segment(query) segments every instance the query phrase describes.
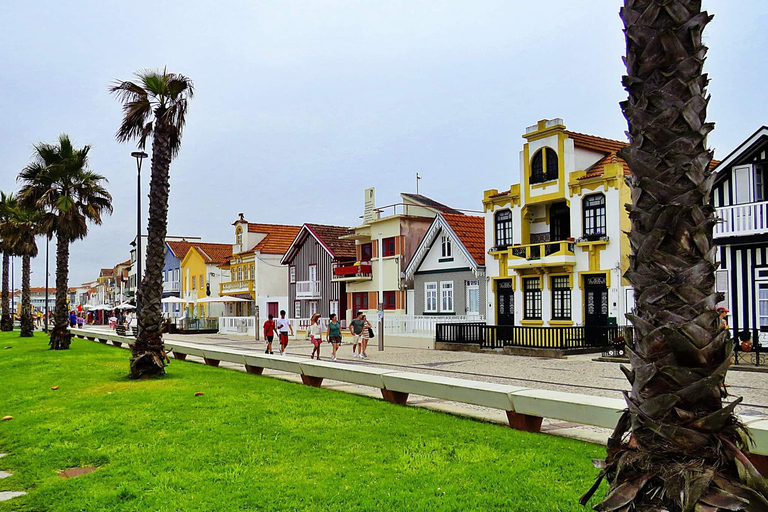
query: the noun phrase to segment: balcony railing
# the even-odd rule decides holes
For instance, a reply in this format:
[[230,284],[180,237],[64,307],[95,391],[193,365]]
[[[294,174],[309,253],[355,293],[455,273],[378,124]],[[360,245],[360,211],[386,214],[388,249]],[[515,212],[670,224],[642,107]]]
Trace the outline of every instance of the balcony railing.
[[220,283],[220,294],[247,293],[251,293],[253,290],[253,281],[247,280],[241,280],[239,281],[232,281]]
[[179,292],[180,290],[180,282],[178,281],[167,281],[163,283],[163,292]]
[[332,280],[335,281],[351,281],[372,280],[372,266],[370,262],[357,262],[353,264],[334,265]]
[[566,240],[560,241],[523,245],[513,246],[509,248],[512,258],[509,265],[517,258],[523,259],[527,261],[538,260],[551,256],[575,256],[574,253],[575,242]]
[[321,298],[321,289],[319,281],[297,281],[296,284],[296,299],[316,299]]
[[757,234],[765,234],[768,230],[768,201],[734,205],[717,208],[717,215],[720,221],[715,225],[713,234],[714,238],[719,238],[739,236],[745,236]]

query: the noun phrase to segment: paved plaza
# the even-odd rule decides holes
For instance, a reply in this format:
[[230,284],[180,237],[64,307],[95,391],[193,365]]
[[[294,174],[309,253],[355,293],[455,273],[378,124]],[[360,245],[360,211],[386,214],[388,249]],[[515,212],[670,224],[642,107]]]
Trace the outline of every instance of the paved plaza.
[[[621,392],[630,388],[617,363],[594,362],[595,354],[572,356],[562,359],[556,359],[476,353],[390,347],[378,352],[375,338],[368,349],[369,359],[362,361],[351,356],[351,344],[344,343],[338,353],[340,362],[491,382],[621,399]],[[768,391],[765,386],[766,374],[761,372],[731,371],[727,379],[729,392],[734,396],[744,396],[744,405],[736,409],[741,415],[768,417]],[[506,425],[507,419],[503,411],[427,397],[411,395],[408,404],[476,418]],[[255,341],[243,336],[212,334],[188,335],[166,334],[165,339],[217,345],[263,352],[265,345],[263,341]],[[607,429],[545,419],[542,430],[548,433],[603,443],[611,433]],[[324,388],[380,398],[379,390],[335,381],[324,381]],[[288,355],[309,357],[312,347],[307,340],[292,339],[287,350]],[[263,374],[300,383],[300,376],[266,369]],[[331,346],[323,343],[323,359],[330,360]],[[244,371],[243,366],[222,362],[222,367]],[[193,361],[203,359],[188,357]],[[279,348],[275,342],[272,349]]]

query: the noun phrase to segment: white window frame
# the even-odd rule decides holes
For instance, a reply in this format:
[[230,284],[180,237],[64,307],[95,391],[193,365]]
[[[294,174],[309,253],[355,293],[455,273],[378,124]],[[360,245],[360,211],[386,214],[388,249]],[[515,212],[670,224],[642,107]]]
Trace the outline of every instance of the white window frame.
[[308,281],[317,281],[317,264],[309,264],[308,267]]
[[757,282],[757,316],[758,324],[757,326],[759,329],[763,327],[768,327],[768,313],[762,315],[762,305],[765,304],[768,310],[768,295],[765,299],[761,295],[761,288],[768,288],[768,281]]
[[301,318],[301,301],[299,300],[295,300],[294,303],[294,318]]
[[425,290],[425,300],[424,313],[438,313],[438,282],[424,282]]
[[439,305],[441,313],[453,313],[455,308],[454,283],[453,281],[441,281],[439,289],[440,291],[439,298],[440,300]]
[[448,258],[452,257],[452,246],[450,237],[443,235],[441,238],[441,250],[442,258]]
[[337,300],[332,300],[330,301],[329,302],[329,317],[330,319],[330,315],[334,314],[339,315],[339,301]]
[[292,265],[292,266],[289,267],[289,283],[294,284],[296,283],[296,267]]
[[[474,316],[478,316],[480,313],[481,304],[480,303],[480,296],[479,281],[466,281],[466,311],[468,315]],[[477,310],[472,310],[471,307],[472,303],[470,293],[477,291]]]

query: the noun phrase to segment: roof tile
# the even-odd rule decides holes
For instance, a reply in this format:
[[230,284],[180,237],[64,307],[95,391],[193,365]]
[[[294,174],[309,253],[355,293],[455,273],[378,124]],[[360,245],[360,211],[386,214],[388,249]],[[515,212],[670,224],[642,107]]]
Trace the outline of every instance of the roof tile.
[[485,264],[485,233],[484,229],[485,225],[483,217],[460,214],[454,214],[444,213],[442,215],[461,242],[466,248],[477,264],[481,266]]

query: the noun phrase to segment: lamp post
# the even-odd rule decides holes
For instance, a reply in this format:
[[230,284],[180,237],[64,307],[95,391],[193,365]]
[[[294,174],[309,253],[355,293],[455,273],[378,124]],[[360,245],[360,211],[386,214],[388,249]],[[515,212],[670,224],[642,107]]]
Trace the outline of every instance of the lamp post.
[[49,307],[48,303],[49,299],[49,267],[48,263],[49,253],[49,246],[50,238],[46,235],[46,252],[45,263],[46,269],[45,274],[45,308],[44,327],[44,331],[47,335],[48,331],[49,311]]
[[141,194],[141,168],[143,159],[148,157],[147,153],[140,151],[131,152],[131,156],[136,159],[137,167],[137,224],[136,247],[136,285],[135,289],[136,307],[136,312],[138,317],[140,307],[138,294],[141,278]]

